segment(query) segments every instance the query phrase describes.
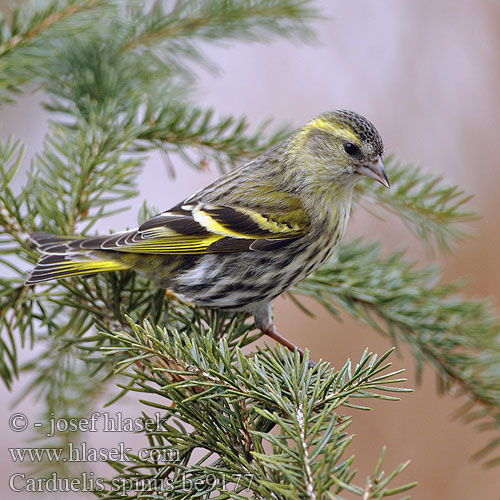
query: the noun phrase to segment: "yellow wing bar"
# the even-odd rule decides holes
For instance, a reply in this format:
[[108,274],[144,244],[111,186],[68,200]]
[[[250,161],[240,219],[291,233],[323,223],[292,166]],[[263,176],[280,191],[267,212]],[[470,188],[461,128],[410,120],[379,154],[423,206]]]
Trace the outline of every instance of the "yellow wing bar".
[[309,227],[309,220],[304,211],[300,210],[285,214],[267,213],[260,213],[247,208],[196,204],[198,205],[185,205],[158,215],[146,221],[136,230],[91,238],[74,239],[63,237],[50,237],[38,234],[35,238],[40,249],[47,254],[66,255],[82,251],[97,250],[147,254],[198,254],[218,252],[238,252],[252,250],[266,251],[279,248],[306,234]]

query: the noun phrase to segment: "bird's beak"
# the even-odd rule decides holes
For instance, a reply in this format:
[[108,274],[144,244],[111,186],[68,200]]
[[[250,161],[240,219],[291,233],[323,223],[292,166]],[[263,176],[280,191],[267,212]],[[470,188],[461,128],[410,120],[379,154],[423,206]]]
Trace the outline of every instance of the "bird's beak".
[[360,174],[374,179],[386,187],[390,189],[390,184],[386,173],[384,167],[384,165],[380,156],[376,162],[372,162],[365,166],[361,166],[358,171]]

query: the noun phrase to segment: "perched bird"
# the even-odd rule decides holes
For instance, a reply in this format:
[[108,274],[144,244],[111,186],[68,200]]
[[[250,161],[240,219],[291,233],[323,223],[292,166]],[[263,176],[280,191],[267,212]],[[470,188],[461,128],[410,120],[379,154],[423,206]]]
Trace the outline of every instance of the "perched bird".
[[66,277],[127,269],[133,269],[143,274],[158,286],[182,295],[197,305],[232,310],[243,310],[253,313],[256,325],[263,332],[291,349],[296,347],[277,332],[271,317],[271,303],[277,296],[320,266],[330,256],[345,232],[350,212],[353,189],[363,175],[372,178],[389,188],[389,183],[382,160],[383,142],[374,125],[364,117],[351,111],[340,110],[321,114],[286,139],[257,158],[225,175],[172,208],[144,222],[139,228],[106,236],[80,238],[42,234],[31,235],[43,255],[27,281],[27,285]]

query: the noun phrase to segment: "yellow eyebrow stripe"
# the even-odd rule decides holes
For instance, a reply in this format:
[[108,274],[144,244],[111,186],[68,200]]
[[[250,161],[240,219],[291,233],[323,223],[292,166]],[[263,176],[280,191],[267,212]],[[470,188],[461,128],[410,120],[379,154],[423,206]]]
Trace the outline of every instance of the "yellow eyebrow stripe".
[[351,140],[355,143],[359,143],[359,138],[352,131],[345,127],[339,127],[335,125],[320,118],[317,118],[309,123],[305,129],[308,130],[316,128],[332,132],[344,136],[347,140]]
[[335,126],[331,123],[327,122],[321,118],[317,118],[309,123],[306,128],[318,128],[331,131],[335,131],[344,130],[337,127]]

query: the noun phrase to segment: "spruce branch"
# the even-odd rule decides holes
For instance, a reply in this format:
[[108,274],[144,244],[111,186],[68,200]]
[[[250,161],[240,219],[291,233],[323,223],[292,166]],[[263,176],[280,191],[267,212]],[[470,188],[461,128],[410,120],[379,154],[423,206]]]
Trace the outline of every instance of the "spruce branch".
[[97,0],[86,0],[88,1],[74,0],[63,2],[58,0],[50,3],[45,7],[39,10],[33,10],[33,5],[20,7],[15,8],[12,12],[12,21],[9,27],[6,25],[5,20],[2,20],[1,30],[2,36],[0,47],[0,57],[4,56],[8,52],[16,48],[26,45],[39,35],[63,20],[75,14],[92,8],[97,2]]
[[463,223],[477,219],[477,215],[466,205],[473,196],[466,193],[456,185],[444,181],[441,176],[427,172],[411,164],[403,164],[391,154],[385,161],[387,171],[391,181],[391,190],[382,189],[373,183],[360,183],[357,188],[356,200],[361,203],[361,195],[364,199],[368,196],[375,204],[395,214],[425,243],[431,248],[435,241],[440,249],[449,251],[456,242],[461,240],[466,234]]
[[[4,227],[0,238],[0,245],[11,242],[11,239],[5,236],[9,235],[21,245],[25,246],[28,239],[21,215],[20,204],[17,197],[10,188],[10,184],[18,172],[23,160],[25,153],[25,147],[22,142],[12,136],[4,143],[0,141],[0,226]],[[12,248],[12,253],[17,253],[17,249]],[[1,253],[7,254],[8,250]]]
[[476,299],[465,299],[458,294],[463,287],[463,282],[444,284],[439,283],[440,272],[436,266],[415,270],[414,263],[405,259],[403,252],[395,252],[385,260],[380,257],[380,247],[377,243],[363,244],[358,240],[350,243],[343,243],[329,263],[296,286],[292,294],[298,293],[312,297],[338,317],[343,310],[387,336],[396,344],[403,342],[411,348],[417,362],[417,373],[420,378],[424,363],[430,364],[437,372],[442,382],[443,390],[449,390],[453,384],[458,385],[461,395],[465,394],[473,402],[478,404],[483,412],[481,418],[500,430],[500,372],[500,320],[487,301]]
[[[108,3],[102,0],[51,0],[47,2],[25,2],[21,6],[12,8],[8,22],[4,16],[0,15],[0,102],[14,102],[11,93],[20,93],[25,85],[38,80],[44,66],[51,58],[49,47],[55,38],[63,38],[71,35],[77,30],[85,30],[92,26],[91,18],[86,15],[99,8],[105,8]],[[40,44],[45,45],[45,49],[40,50]]]
[[[406,462],[386,476],[381,470],[381,459],[366,484],[354,485],[353,458],[344,456],[352,437],[346,432],[351,420],[343,414],[344,408],[368,409],[365,402],[371,398],[394,400],[400,372],[389,373],[385,355],[380,359],[365,353],[357,365],[348,362],[339,371],[320,361],[312,370],[294,354],[266,348],[251,355],[242,354],[260,336],[246,315],[200,309],[163,291],[134,272],[111,273],[85,279],[72,278],[30,289],[23,286],[25,269],[38,257],[27,234],[42,231],[60,234],[89,234],[101,218],[124,208],[122,204],[136,194],[135,184],[146,154],[155,149],[181,154],[193,167],[202,168],[208,156],[221,168],[258,154],[290,133],[283,128],[270,137],[265,124],[251,131],[245,117],[220,116],[191,102],[196,76],[189,64],[206,64],[197,42],[227,42],[234,39],[267,40],[274,36],[307,39],[310,21],[319,17],[307,0],[254,0],[158,2],[152,7],[89,0],[49,2],[46,7],[22,7],[9,26],[1,24],[0,89],[19,90],[29,82],[40,82],[49,97],[45,106],[53,118],[42,152],[34,158],[26,186],[18,194],[11,186],[24,156],[21,142],[0,143],[0,262],[10,273],[0,280],[0,375],[10,387],[22,369],[33,377],[28,391],[44,400],[43,417],[55,411],[61,419],[88,415],[97,396],[116,384],[110,403],[132,391],[142,393],[144,406],[162,412],[161,428],[144,434],[151,452],[179,450],[178,459],[167,461],[130,455],[128,463],[112,463],[116,471],[107,491],[95,492],[104,498],[170,497],[193,498],[184,488],[185,481],[201,481],[200,498],[272,498],[338,498],[346,491],[365,499],[402,494],[412,485],[392,487],[392,479],[406,467]],[[471,397],[459,414],[482,429],[499,429],[498,321],[485,302],[458,298],[459,284],[439,285],[437,270],[416,270],[398,253],[381,260],[376,245],[346,244],[329,264],[297,288],[297,292],[313,296],[337,315],[342,310],[412,348],[421,369],[425,361],[437,368],[446,390],[454,384]],[[389,158],[389,173],[394,187],[389,193],[368,185],[359,187],[376,205],[397,213],[422,240],[450,246],[463,231],[461,224],[474,217],[465,205],[469,196],[435,177]],[[19,345],[38,346],[32,360],[21,368],[16,357]],[[480,458],[497,449],[498,439],[476,455]],[[124,493],[112,488],[115,483],[124,485]],[[70,436],[57,436],[63,446]]]
[[[110,119],[116,123],[117,143],[124,140],[123,135],[127,134],[131,152],[146,152],[156,149],[180,154],[187,163],[199,170],[205,168],[208,159],[215,161],[222,172],[237,162],[259,154],[286,137],[290,132],[290,126],[281,126],[273,134],[267,135],[269,120],[264,121],[251,132],[246,116],[217,116],[213,108],[203,108],[183,101],[186,89],[180,89],[186,82],[178,83],[169,68],[149,54],[137,54],[123,53],[120,39],[111,41],[106,39],[98,43],[88,44],[82,43],[66,46],[60,51],[54,65],[61,76],[55,81],[52,73],[45,89],[51,93],[51,100],[46,105],[47,109],[74,119],[75,115],[80,117],[80,124],[73,124],[74,127],[82,127],[93,116],[100,119],[104,128]],[[146,90],[146,97],[136,89]]]
[[[310,371],[307,360],[300,361],[298,355],[278,348],[275,352],[267,349],[251,357],[243,356],[238,346],[231,348],[225,339],[217,340],[209,329],[199,330],[197,334],[179,334],[176,330],[154,328],[148,322],[142,327],[132,325],[133,333],[115,332],[110,336],[121,344],[105,348],[108,353],[127,352],[133,357],[119,362],[119,371],[132,379],[133,384],[126,387],[146,395],[155,394],[166,399],[165,403],[144,399],[142,403],[165,413],[160,429],[155,429],[149,437],[156,445],[179,451],[178,460],[164,464],[130,455],[130,464],[117,463],[113,464],[119,474],[114,477],[115,483],[136,485],[129,491],[120,491],[124,498],[139,498],[139,494],[160,495],[168,491],[169,498],[186,498],[185,484],[200,478],[202,487],[195,492],[202,498],[244,498],[239,494],[246,490],[258,498],[322,498],[329,490],[338,493],[347,488],[355,489],[350,484],[355,472],[351,470],[352,458],[344,459],[343,455],[352,438],[345,433],[351,419],[340,414],[341,406],[353,406],[351,399],[373,397],[391,400],[398,399],[385,393],[407,391],[391,386],[404,381],[396,377],[400,372],[388,372],[387,354],[379,359],[365,352],[357,366],[349,362],[338,372],[322,361]],[[386,483],[377,486],[375,498],[390,495]],[[118,498],[109,481],[110,491],[99,493],[102,498]],[[201,460],[194,461],[193,452],[200,449],[206,450]],[[175,420],[189,424],[194,430],[172,426]],[[272,447],[273,453],[265,452],[266,442]],[[218,481],[206,481],[210,475],[219,477]],[[171,368],[172,359],[180,361],[177,367]],[[139,370],[133,361],[138,359],[142,362]],[[400,493],[414,484],[396,489]],[[142,479],[140,483],[133,483],[133,477]],[[231,423],[235,420],[241,423],[236,427]],[[175,401],[174,407],[168,404],[169,400]],[[278,433],[270,432],[277,425]]]
[[193,40],[204,40],[215,41],[236,39],[267,40],[273,36],[283,36],[289,38],[311,38],[314,34],[309,27],[311,20],[318,19],[319,14],[312,6],[312,2],[305,0],[260,0],[256,1],[230,0],[223,3],[211,0],[200,2],[190,0],[175,3],[171,9],[166,9],[163,2],[157,1],[148,11],[134,10],[134,21],[141,27],[131,31],[130,39],[124,47],[129,50],[161,42],[168,41],[167,51],[179,51],[183,54],[196,51],[192,44]]
[[[175,108],[170,105],[163,108],[157,104],[148,107],[145,113],[142,128],[137,135],[139,151],[160,146],[167,151],[183,153],[189,164],[198,169],[205,168],[207,156],[216,162],[222,172],[226,171],[228,165],[233,165],[251,156],[260,154],[289,135],[290,131],[289,126],[282,126],[269,136],[265,135],[269,122],[265,121],[258,126],[254,132],[250,133],[248,120],[245,116],[241,117],[228,116],[216,117],[214,109],[210,108],[205,110],[197,107],[191,107]],[[198,151],[198,161],[194,161],[186,154],[186,148]]]

